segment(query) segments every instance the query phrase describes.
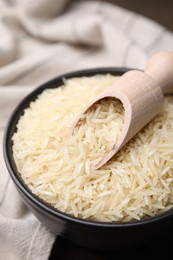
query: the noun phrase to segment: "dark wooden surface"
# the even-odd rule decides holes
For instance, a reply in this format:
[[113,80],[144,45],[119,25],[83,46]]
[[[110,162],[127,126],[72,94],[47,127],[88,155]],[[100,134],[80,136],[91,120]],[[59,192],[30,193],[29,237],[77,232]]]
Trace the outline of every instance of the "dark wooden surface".
[[110,251],[99,251],[91,250],[74,245],[62,237],[58,237],[52,249],[50,256],[48,260],[125,260],[129,259],[138,260],[172,260],[173,258],[172,240],[171,237],[172,232],[171,229],[169,234],[164,234],[164,237],[162,236],[159,237],[151,243],[147,243],[140,247],[136,247],[129,249]]
[[[135,12],[145,16],[159,23],[168,29],[168,30],[173,31],[173,0],[108,0],[106,1]],[[102,0],[102,1],[106,2],[103,0]]]

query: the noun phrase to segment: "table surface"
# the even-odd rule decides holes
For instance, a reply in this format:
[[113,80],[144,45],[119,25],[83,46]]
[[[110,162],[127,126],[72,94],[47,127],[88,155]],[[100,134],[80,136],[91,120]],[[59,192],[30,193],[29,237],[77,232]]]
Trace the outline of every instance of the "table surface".
[[[145,16],[159,23],[169,30],[173,32],[173,1],[171,0],[108,0],[106,1],[135,12]],[[104,0],[102,0],[103,3]]]
[[99,251],[91,250],[74,245],[65,239],[61,237],[57,238],[53,247],[50,255],[49,260],[57,260],[55,259],[62,260],[128,260],[126,259],[140,260],[153,259],[153,260],[157,259],[158,260],[162,259],[167,260],[173,260],[173,253],[171,236],[172,232],[168,234],[161,235],[151,243],[147,243],[143,246],[129,249],[110,251]]
[[[69,242],[65,239],[61,237],[57,238],[53,247],[51,253],[49,260],[55,260],[53,259],[64,260],[88,260],[111,260],[116,259],[120,260],[130,258],[143,260],[144,259],[155,259],[156,256],[158,260],[159,259],[173,259],[172,241],[169,239],[170,235],[169,233],[167,236],[164,236],[164,241],[162,237],[159,238],[151,244],[147,244],[142,247],[129,250],[120,251],[102,252],[98,251],[90,250],[76,246]],[[107,0],[107,2],[110,2],[119,6],[135,12],[145,16],[159,23],[169,30],[173,32],[173,0],[149,0],[151,1],[143,0]],[[99,1],[105,1],[101,0]]]

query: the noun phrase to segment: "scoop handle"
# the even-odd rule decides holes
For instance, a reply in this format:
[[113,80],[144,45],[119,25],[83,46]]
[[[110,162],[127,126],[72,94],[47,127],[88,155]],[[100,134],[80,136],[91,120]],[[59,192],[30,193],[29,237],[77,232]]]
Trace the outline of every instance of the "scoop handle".
[[173,52],[165,51],[161,52],[160,52],[152,56],[149,60],[146,67],[145,72],[153,78],[154,78],[161,88],[163,92],[163,94],[169,94],[173,93]]

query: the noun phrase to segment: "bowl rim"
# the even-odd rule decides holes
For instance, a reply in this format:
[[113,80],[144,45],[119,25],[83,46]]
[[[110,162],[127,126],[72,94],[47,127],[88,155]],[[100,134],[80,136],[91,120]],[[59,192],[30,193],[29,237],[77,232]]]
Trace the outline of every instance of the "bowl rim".
[[110,222],[92,221],[85,219],[80,218],[70,215],[59,210],[54,208],[37,196],[32,193],[24,182],[17,169],[12,155],[12,151],[11,146],[12,142],[11,138],[16,128],[16,125],[20,117],[23,113],[24,109],[26,109],[31,101],[34,101],[38,96],[43,91],[48,88],[50,89],[58,87],[63,84],[63,79],[67,79],[76,77],[89,76],[100,74],[106,74],[121,75],[130,70],[132,70],[135,68],[121,67],[99,67],[97,68],[86,69],[78,70],[74,71],[60,75],[50,80],[49,80],[37,87],[23,98],[14,109],[9,118],[4,131],[3,142],[3,154],[6,166],[11,178],[19,191],[23,193],[25,197],[41,210],[45,211],[50,215],[60,219],[79,224],[101,228],[122,228],[138,226],[151,224],[173,216],[173,211],[169,210],[165,212],[159,214],[142,220],[136,220],[129,222]]

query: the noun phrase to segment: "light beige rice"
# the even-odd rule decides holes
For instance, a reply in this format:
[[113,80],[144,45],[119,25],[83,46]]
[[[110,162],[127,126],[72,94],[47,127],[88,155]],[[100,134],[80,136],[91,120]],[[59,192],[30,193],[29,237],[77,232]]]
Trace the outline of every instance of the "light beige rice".
[[56,89],[47,89],[38,97],[36,101],[32,102],[18,122],[17,131],[13,137],[13,154],[18,169],[22,177],[32,192],[51,205],[56,209],[84,219],[109,222],[116,221],[129,221],[138,220],[159,214],[172,208],[173,202],[173,96],[166,97],[161,113],[141,131],[110,161],[98,170],[94,170],[92,165],[102,158],[117,139],[122,130],[123,124],[123,108],[121,103],[115,100],[106,100],[88,112],[87,117],[72,138],[67,138],[71,126],[78,113],[95,97],[116,81],[117,77],[108,74],[89,77],[76,78],[65,80],[64,86]]

